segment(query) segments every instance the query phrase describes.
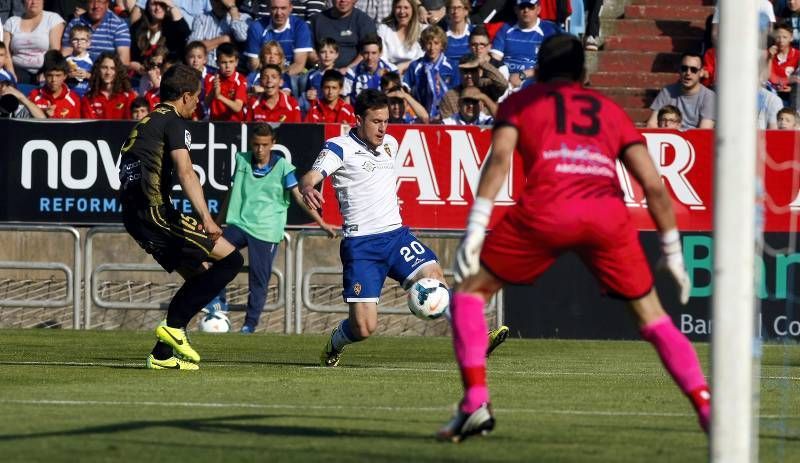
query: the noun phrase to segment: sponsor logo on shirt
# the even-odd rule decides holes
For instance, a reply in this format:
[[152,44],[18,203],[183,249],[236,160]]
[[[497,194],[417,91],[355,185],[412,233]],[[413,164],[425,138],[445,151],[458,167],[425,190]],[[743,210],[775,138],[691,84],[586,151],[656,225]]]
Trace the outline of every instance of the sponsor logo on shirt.
[[191,147],[191,133],[187,130],[185,130],[185,142],[187,149],[190,149]]

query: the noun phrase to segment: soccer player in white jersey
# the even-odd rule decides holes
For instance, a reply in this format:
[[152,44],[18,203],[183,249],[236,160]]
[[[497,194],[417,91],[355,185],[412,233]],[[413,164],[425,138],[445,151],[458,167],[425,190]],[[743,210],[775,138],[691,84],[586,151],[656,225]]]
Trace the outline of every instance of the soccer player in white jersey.
[[[357,125],[348,135],[335,137],[327,141],[311,169],[301,180],[301,192],[306,203],[311,208],[319,209],[324,201],[321,193],[313,187],[330,175],[344,221],[340,254],[343,266],[343,296],[349,307],[349,317],[339,322],[333,330],[320,357],[321,366],[336,367],[345,346],[368,338],[377,329],[377,308],[384,281],[387,276],[399,281],[406,290],[420,278],[434,278],[446,284],[442,269],[434,252],[417,239],[402,223],[395,187],[396,183],[395,160],[398,149],[398,141],[386,133],[389,117],[388,98],[378,90],[366,89],[358,95],[355,102]],[[505,339],[508,329],[504,327],[489,334],[498,345]]]

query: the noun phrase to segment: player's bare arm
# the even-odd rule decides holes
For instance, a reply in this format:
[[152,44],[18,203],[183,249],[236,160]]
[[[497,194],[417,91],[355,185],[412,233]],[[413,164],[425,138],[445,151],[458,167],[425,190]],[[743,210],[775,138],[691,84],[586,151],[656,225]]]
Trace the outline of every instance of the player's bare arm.
[[672,201],[645,146],[640,143],[627,148],[621,159],[625,166],[643,188],[649,212],[660,234],[664,258],[660,261],[659,266],[665,268],[673,279],[677,287],[680,303],[686,304],[690,296],[691,282],[685,269],[680,236],[676,225],[676,221],[672,206]]
[[486,166],[481,175],[476,196],[470,212],[465,235],[456,252],[456,259],[454,271],[456,283],[460,283],[473,275],[477,275],[480,270],[480,254],[496,196],[502,186],[511,166],[514,151],[519,135],[516,127],[508,125],[500,125],[493,131],[493,141],[492,150],[486,162]]
[[221,228],[215,223],[207,207],[201,185],[197,176],[194,170],[188,150],[184,149],[175,149],[170,153],[176,168],[178,180],[184,192],[203,222],[203,226],[205,231],[213,240],[217,240],[221,236],[222,232]]
[[631,145],[626,149],[621,159],[626,168],[643,188],[648,206],[648,211],[654,221],[659,232],[663,233],[676,228],[676,223],[672,205],[672,201],[666,189],[646,147],[641,144]]
[[310,170],[301,178],[300,185],[300,191],[303,201],[308,208],[316,210],[321,208],[324,203],[324,199],[321,192],[315,189],[315,186],[324,179],[323,174],[315,170]]
[[296,185],[291,191],[292,196],[296,203],[301,206],[312,219],[325,231],[329,238],[333,239],[337,237],[336,227],[326,222],[317,211],[316,209],[308,207],[298,187]]
[[492,150],[487,161],[487,165],[480,178],[477,194],[478,197],[486,198],[493,201],[496,197],[501,188],[510,169],[514,151],[518,138],[518,131],[516,127],[508,125],[502,125],[494,130],[492,141]]

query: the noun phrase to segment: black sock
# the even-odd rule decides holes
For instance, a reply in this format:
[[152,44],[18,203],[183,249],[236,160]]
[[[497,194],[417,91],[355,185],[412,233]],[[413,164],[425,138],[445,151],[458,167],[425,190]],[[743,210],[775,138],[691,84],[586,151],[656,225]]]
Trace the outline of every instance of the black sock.
[[155,359],[162,360],[168,359],[173,356],[173,349],[168,345],[162,342],[158,341],[154,347],[151,352]]
[[184,328],[192,318],[197,313],[217,295],[238,273],[243,266],[244,260],[239,250],[235,250],[227,256],[214,263],[211,268],[187,280],[175,295],[170,303],[167,315],[167,326],[175,328]]

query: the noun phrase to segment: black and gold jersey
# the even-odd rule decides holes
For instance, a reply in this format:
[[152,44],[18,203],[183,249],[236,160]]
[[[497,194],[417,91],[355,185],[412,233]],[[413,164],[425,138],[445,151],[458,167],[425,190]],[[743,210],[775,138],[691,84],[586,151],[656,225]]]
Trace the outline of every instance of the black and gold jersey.
[[120,197],[123,203],[134,204],[141,207],[150,206],[158,206],[169,203],[169,195],[173,185],[173,162],[170,154],[173,150],[182,148],[191,149],[191,136],[186,123],[171,105],[161,103],[134,127],[121,150],[122,158],[120,164]]

